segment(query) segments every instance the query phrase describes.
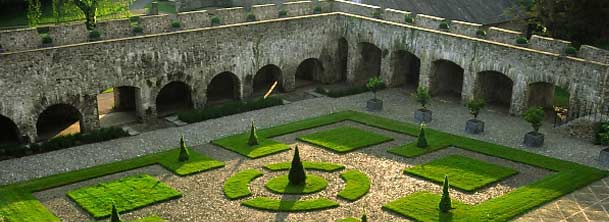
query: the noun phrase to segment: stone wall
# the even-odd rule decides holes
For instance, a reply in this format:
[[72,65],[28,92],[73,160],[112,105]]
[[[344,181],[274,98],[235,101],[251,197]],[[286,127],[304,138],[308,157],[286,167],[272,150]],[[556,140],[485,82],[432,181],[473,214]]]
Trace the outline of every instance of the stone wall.
[[482,26],[481,24],[466,22],[462,21],[452,20],[450,28],[451,32],[464,35],[473,37],[477,37],[477,33],[480,29],[481,31]]
[[567,41],[550,38],[536,35],[532,35],[532,36],[529,43],[531,48],[549,52],[561,54],[564,54],[566,49],[571,46],[571,42]]
[[522,36],[523,36],[523,33],[515,31],[500,28],[496,27],[490,27],[487,32],[487,38],[490,40],[502,43],[509,44],[515,44],[517,39]]
[[597,48],[592,46],[586,45],[582,45],[578,53],[578,56],[587,60],[595,61],[600,63],[609,64],[609,51]]
[[208,11],[208,12],[212,17],[216,16],[220,18],[220,23],[225,25],[228,24],[232,24],[244,22],[246,21],[246,12],[244,8],[242,7],[236,7],[232,8],[228,8],[218,9],[213,11]]
[[210,17],[207,12],[208,11],[195,11],[191,12],[178,13],[177,18],[181,23],[182,29],[190,29],[208,27],[211,25],[211,21]]
[[143,29],[144,34],[154,34],[159,33],[168,32],[172,30],[171,25],[172,22],[170,16],[166,14],[163,15],[145,16],[139,18],[139,24]]
[[339,12],[343,12],[362,16],[371,17],[380,9],[380,7],[351,2],[350,1],[336,0],[333,3],[333,11]]
[[417,14],[414,23],[418,26],[431,29],[439,29],[440,24],[445,20],[444,18],[433,16],[421,14]]
[[28,49],[35,48],[41,45],[41,38],[35,28],[26,28],[28,29],[8,30],[4,31],[0,31],[0,45],[4,49],[8,51],[15,51],[24,50]]
[[105,40],[110,39],[115,39],[128,37],[133,36],[133,28],[130,23],[132,23],[127,19],[121,19],[119,20],[114,20],[98,22],[96,28],[101,34],[101,38]]
[[51,26],[49,28],[49,34],[53,39],[53,45],[65,45],[79,43],[88,41],[88,32],[84,23],[80,23],[78,24],[67,25]]
[[278,17],[278,10],[276,5],[272,4],[268,4],[264,5],[258,5],[252,6],[251,11],[251,12],[254,16],[255,14],[256,20],[266,20],[273,19]]
[[[287,15],[288,17],[293,16],[300,16],[305,15],[312,14],[314,6],[313,2],[309,1],[298,1],[296,2],[290,2],[282,3],[284,4],[280,7],[284,7],[282,9],[287,11]],[[328,2],[324,2],[323,1],[322,10],[330,11],[331,9],[328,4],[323,4]]]
[[384,16],[383,17],[385,20],[400,23],[406,23],[405,19],[407,15],[408,16],[412,16],[412,13],[398,10],[390,9],[385,9],[383,14]]

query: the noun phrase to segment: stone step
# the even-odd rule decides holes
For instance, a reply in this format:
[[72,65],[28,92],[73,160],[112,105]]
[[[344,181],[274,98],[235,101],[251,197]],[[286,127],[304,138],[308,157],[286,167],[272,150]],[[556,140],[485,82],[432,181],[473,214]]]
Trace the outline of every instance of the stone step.
[[179,127],[182,126],[189,124],[180,120],[179,119],[177,115],[174,115],[172,116],[165,117],[166,120],[170,122]]
[[123,131],[125,131],[131,136],[139,135],[140,133],[140,132],[128,126],[124,126],[122,127],[121,127]]

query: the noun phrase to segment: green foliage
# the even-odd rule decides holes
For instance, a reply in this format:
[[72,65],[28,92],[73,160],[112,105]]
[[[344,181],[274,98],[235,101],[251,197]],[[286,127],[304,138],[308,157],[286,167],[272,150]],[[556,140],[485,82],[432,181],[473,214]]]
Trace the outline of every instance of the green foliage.
[[393,140],[393,138],[352,127],[340,127],[332,129],[318,132],[302,136],[297,138],[298,140],[321,146],[321,147],[340,153],[346,153],[354,150],[379,144]]
[[143,33],[143,28],[141,26],[137,25],[132,28],[133,33],[139,34]]
[[203,109],[199,109],[183,112],[178,113],[178,118],[182,121],[189,123],[193,123],[202,121],[221,117],[265,108],[274,106],[283,105],[283,101],[281,98],[273,97],[269,97],[265,99],[261,98],[255,100],[245,101],[239,101],[227,102],[220,106],[213,106],[207,107]]
[[198,153],[186,148],[186,153],[187,151],[189,160],[185,161],[180,161],[179,159],[182,154],[182,149],[175,149],[167,151],[166,155],[161,156],[158,161],[163,167],[170,171],[179,176],[185,176],[214,169],[223,167],[224,163],[220,161],[215,160],[204,155]]
[[465,191],[472,192],[484,187],[489,184],[496,182],[513,175],[517,174],[518,172],[510,168],[505,167],[458,155],[450,155],[429,162],[424,164],[405,169],[404,173],[424,178],[435,182],[440,183],[444,180],[446,176],[450,177],[452,181],[451,186]]
[[265,185],[266,188],[272,192],[278,194],[309,194],[318,192],[325,189],[327,186],[326,180],[322,177],[312,174],[308,174],[303,184],[298,184],[298,185],[290,183],[289,176],[287,175],[283,175],[270,179]]
[[476,119],[480,112],[480,110],[484,108],[486,104],[484,100],[482,99],[477,98],[469,101],[466,103],[466,107],[468,108],[471,115]]
[[602,122],[599,126],[599,127],[596,133],[595,134],[595,144],[600,145],[609,145],[609,122]]
[[578,50],[574,47],[572,46],[570,46],[565,49],[565,53],[569,55],[576,55],[577,51]]
[[382,12],[380,11],[375,11],[372,16],[374,18],[378,19],[382,19]]
[[41,36],[41,40],[43,44],[52,44],[53,40],[48,34],[49,33],[44,33],[39,36]]
[[[474,217],[472,218],[465,218],[471,215],[470,211],[471,205],[462,203],[457,200],[451,201],[452,209],[449,213],[444,213],[439,210],[439,203],[441,199],[440,195],[424,191],[413,193],[407,196],[393,201],[383,206],[383,208],[391,212],[411,218],[415,221],[430,222],[459,222],[498,221],[492,219],[486,220]],[[502,221],[509,221],[507,220],[499,220]]]
[[529,122],[532,126],[535,132],[538,132],[540,128],[545,117],[545,115],[544,111],[542,107],[531,107],[524,113],[523,117],[525,121]]
[[421,122],[419,134],[417,138],[417,147],[422,148],[426,148],[429,146],[427,140],[425,132],[425,124]]
[[288,11],[283,9],[281,10],[279,10],[278,15],[278,17],[287,17],[288,13]]
[[370,180],[368,176],[362,172],[358,170],[350,170],[343,172],[340,176],[345,182],[345,187],[336,195],[339,197],[352,202],[357,200],[367,194],[370,188]]
[[313,211],[334,208],[338,207],[340,205],[336,202],[326,198],[322,198],[307,200],[281,200],[265,197],[257,197],[252,199],[244,201],[241,204],[244,206],[250,207],[255,209],[271,211],[276,212],[298,212]]
[[259,138],[259,144],[255,146],[251,146],[247,143],[249,138],[248,134],[240,134],[231,136],[212,141],[212,143],[226,149],[240,154],[246,156],[250,158],[258,158],[266,156],[285,151],[290,149],[288,145],[280,143],[270,139],[262,138],[264,137]]
[[179,21],[172,21],[171,26],[173,28],[180,28],[181,26],[181,22]]
[[248,144],[250,146],[252,146],[259,145],[258,136],[256,132],[256,128],[253,119],[252,121],[249,135]]
[[224,184],[223,188],[224,194],[228,199],[233,200],[242,198],[247,197],[253,195],[249,189],[249,183],[255,179],[262,176],[264,174],[260,171],[255,169],[247,169],[249,170],[244,170],[237,173],[227,179]]
[[360,220],[362,222],[367,222],[367,217],[365,212],[364,212]]
[[449,185],[448,176],[445,176],[445,179],[443,185],[443,191],[441,199],[439,205],[439,210],[442,212],[449,212],[452,208],[451,200],[449,192]]
[[111,217],[110,222],[121,222],[120,216],[117,209],[116,208],[115,204],[113,202],[112,206]]
[[139,23],[140,20],[140,16],[133,16],[129,17],[129,19],[130,23],[134,23],[135,24]]
[[516,43],[520,45],[524,45],[528,44],[528,39],[524,37],[520,37],[516,39]]
[[406,14],[408,15],[405,15],[404,20],[406,23],[412,23],[410,24],[414,23],[414,19],[410,14]]
[[[316,88],[316,92],[326,95],[333,98],[337,98],[352,95],[358,94],[370,91],[370,89],[365,85],[363,86],[352,86],[347,88],[333,89],[325,89],[321,87]],[[383,82],[378,88],[378,90],[386,88],[385,84]]]
[[[449,142],[436,137],[432,137],[434,138],[430,140],[432,141],[428,141],[428,146],[424,148],[420,148],[417,146],[417,142],[410,143],[396,147],[388,149],[387,152],[400,156],[411,158],[419,156],[439,150],[443,149],[449,146]],[[428,137],[426,133],[427,138]]]
[[374,100],[377,100],[376,96],[376,92],[382,87],[383,87],[384,83],[382,79],[380,77],[376,76],[369,79],[366,86],[369,90],[373,92],[374,96]]
[[322,7],[320,6],[315,6],[313,10],[313,13],[316,14],[320,14],[322,11]]
[[246,21],[251,22],[256,21],[256,16],[252,13],[248,13],[246,17]]
[[42,14],[41,9],[41,5],[40,0],[27,0],[27,11],[26,15],[28,22],[29,27],[34,27],[38,25],[40,21],[40,18]]
[[427,110],[426,105],[430,103],[431,97],[427,88],[425,87],[419,86],[416,91],[416,95],[415,95],[417,103],[421,104],[423,110]]
[[294,185],[304,185],[307,178],[303,165],[300,158],[298,146],[297,147],[296,145],[294,154],[288,176],[289,182],[289,184]]
[[184,139],[183,135],[180,139],[180,151],[178,159],[178,161],[183,162],[188,161],[190,158],[190,154],[184,140]]
[[476,35],[480,37],[486,37],[487,35],[487,31],[482,29],[478,30],[477,29]]
[[[303,167],[308,170],[314,170],[326,172],[333,172],[341,170],[343,170],[345,167],[341,165],[332,163],[324,162],[315,162],[303,161]],[[276,171],[289,170],[291,166],[291,162],[281,162],[283,163],[279,163],[269,164],[263,167],[266,169],[272,171]]]
[[449,23],[445,21],[444,21],[440,23],[439,26],[440,29],[448,30],[450,27]]
[[211,24],[212,26],[216,25],[220,25],[221,23],[221,19],[217,16],[213,16],[211,19]]
[[101,38],[101,33],[97,30],[91,30],[89,33],[89,39],[92,40],[97,40]]
[[84,133],[83,132],[75,134],[63,135],[55,137],[41,144],[31,144],[31,149],[35,152],[44,152],[62,149],[80,145],[100,142],[114,139],[122,137],[128,136],[128,133],[119,128],[113,127],[108,128],[102,128]]

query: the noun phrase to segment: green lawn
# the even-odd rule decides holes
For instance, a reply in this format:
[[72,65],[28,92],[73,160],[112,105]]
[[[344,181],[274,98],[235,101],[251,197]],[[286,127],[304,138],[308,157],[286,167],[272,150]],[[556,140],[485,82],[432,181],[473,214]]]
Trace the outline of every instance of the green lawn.
[[311,200],[300,200],[296,201],[292,200],[282,200],[265,197],[259,197],[248,200],[241,202],[242,205],[256,209],[278,212],[295,212],[312,211],[325,209],[334,208],[340,205],[334,201],[324,198],[315,199]]
[[444,181],[445,176],[448,176],[451,187],[457,188],[465,191],[472,192],[487,185],[518,173],[518,172],[510,168],[497,165],[458,155],[450,155],[424,164],[405,169],[404,173],[417,176],[442,184]]
[[266,183],[265,187],[269,190],[274,193],[281,194],[309,194],[321,191],[327,187],[327,181],[322,177],[312,174],[308,173],[306,176],[306,180],[304,185],[293,185],[289,183],[288,175],[282,175],[271,179]]
[[[469,221],[467,220],[461,220],[466,216],[471,215],[470,210],[472,206],[470,205],[464,204],[454,199],[451,200],[453,209],[450,213],[441,213],[438,208],[441,197],[441,195],[427,192],[416,192],[405,197],[398,199],[386,204],[383,208],[411,218],[417,221],[441,222],[460,221]],[[487,221],[485,220],[468,220],[471,221]]]
[[144,174],[140,175],[131,176],[105,183],[101,183],[93,186],[76,189],[68,192],[67,196],[95,218],[98,219],[110,216],[112,209],[112,205],[115,204],[118,211],[122,213],[138,209],[153,204],[164,201],[181,197],[181,193],[166,185],[150,175]]
[[251,146],[248,145],[249,134],[240,134],[212,141],[213,144],[217,145],[226,149],[240,154],[253,159],[262,157],[285,151],[291,149],[288,145],[277,142],[273,140],[264,138],[259,135],[259,145]]
[[233,200],[245,197],[252,195],[249,189],[249,183],[255,179],[263,175],[263,173],[258,170],[254,169],[247,169],[249,170],[244,170],[237,173],[232,176],[225,181],[223,189],[225,196],[229,199]]
[[160,158],[159,162],[167,169],[171,171],[177,175],[182,176],[190,175],[214,169],[223,167],[225,163],[210,158],[206,156],[202,155],[197,152],[190,150],[190,157],[189,161],[183,162],[178,161],[179,153],[179,149],[176,149]]
[[428,142],[428,147],[424,148],[419,148],[416,141],[411,143],[396,147],[388,149],[387,152],[404,157],[411,158],[419,156],[439,150],[445,148],[449,146],[448,142],[441,140],[434,139],[434,140]]
[[557,106],[564,107],[568,108],[569,102],[569,94],[566,90],[556,86],[555,89],[554,93],[554,97],[553,104]]
[[345,172],[340,175],[343,180],[344,180],[346,184],[343,190],[338,193],[338,196],[344,199],[351,201],[355,201],[367,194],[370,188],[370,180],[367,175],[360,171],[356,170],[350,170]]
[[[345,169],[345,167],[344,166],[332,163],[324,162],[315,162],[303,161],[303,167],[308,170],[314,170],[326,172],[334,172],[339,171]],[[291,166],[291,162],[284,162],[280,163],[278,163],[270,164],[263,167],[266,169],[272,171],[276,171],[289,170]]]
[[357,149],[379,144],[393,140],[393,138],[388,137],[353,127],[340,127],[334,129],[318,132],[299,137],[299,140],[320,146],[339,153],[346,153]]
[[[174,14],[178,13],[176,11],[175,4],[168,1],[158,1],[158,7],[159,13]],[[151,3],[148,3],[145,7],[146,11],[150,10],[151,6]]]
[[[148,216],[143,218],[134,220],[126,221],[124,222],[165,222],[168,221],[163,219],[163,218],[156,216]],[[96,222],[105,222],[108,220],[102,220],[100,221],[93,221]]]

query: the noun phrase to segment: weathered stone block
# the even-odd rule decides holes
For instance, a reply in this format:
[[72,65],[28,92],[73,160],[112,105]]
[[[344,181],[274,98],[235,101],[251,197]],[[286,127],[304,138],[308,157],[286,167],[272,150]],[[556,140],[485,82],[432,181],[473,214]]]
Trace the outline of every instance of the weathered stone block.
[[521,32],[494,27],[490,27],[487,32],[487,38],[492,41],[509,44],[515,44],[517,38],[518,38],[523,35],[522,34]]
[[432,111],[430,110],[417,109],[414,114],[415,121],[418,123],[423,123],[421,122],[428,123],[432,121]]
[[383,101],[378,99],[371,99],[367,101],[367,110],[372,112],[376,112],[384,110],[383,109]]
[[584,59],[588,60],[602,63],[607,64],[609,64],[609,51],[587,45],[582,45],[578,53],[578,56]]
[[277,6],[274,4],[266,4],[262,5],[256,5],[252,6],[251,11],[251,12],[254,16],[255,14],[256,20],[264,20],[273,19],[278,17],[278,13]]
[[436,30],[439,29],[440,24],[445,20],[444,18],[433,16],[422,14],[417,14],[414,23],[418,26],[422,27]]
[[609,148],[604,148],[606,149],[602,149],[599,154],[599,162],[603,163],[604,164],[609,164]]
[[453,20],[451,23],[451,29],[450,27],[451,32],[464,35],[473,37],[477,37],[477,32],[482,28],[482,24],[466,22],[462,21]]
[[524,145],[528,147],[539,147],[543,146],[544,142],[544,135],[540,133],[536,132],[530,132],[526,134],[525,133],[524,141]]
[[561,54],[564,54],[566,49],[571,46],[571,42],[547,37],[544,37],[536,35],[532,35],[529,42],[531,48],[543,51]]
[[0,45],[7,51],[16,51],[28,49],[32,49],[36,48],[41,44],[41,40],[39,34],[35,28],[25,28],[27,29],[8,30],[4,31],[0,31]]
[[478,134],[484,132],[485,124],[483,121],[476,119],[471,119],[466,122],[465,132],[472,134]]
[[377,6],[375,6],[369,5],[340,0],[336,0],[334,3],[334,11],[342,12],[359,15],[361,16],[372,17],[373,14],[381,8]]
[[[283,10],[287,10],[287,16],[289,17],[307,15],[312,14],[312,8],[314,7],[313,2],[309,1],[298,1],[296,2],[287,2],[282,4]],[[322,8],[324,8],[323,5]]]
[[54,43],[56,45],[64,45],[80,43],[88,41],[88,36],[89,32],[86,28],[85,24],[81,22],[74,24],[65,25],[49,26],[49,35],[53,37]]
[[202,11],[198,11],[188,12],[178,13],[177,16],[178,20],[181,22],[182,28],[187,29],[201,28],[205,27],[209,27],[211,23],[210,18],[210,17],[207,11],[203,10]]
[[97,23],[96,29],[100,31],[102,35],[101,34],[102,39],[113,39],[129,37],[133,35],[133,31],[129,19],[121,19],[119,20],[112,20],[100,22]]
[[164,15],[146,16],[140,18],[139,23],[139,24],[143,29],[144,34],[153,34],[167,32],[171,31],[171,20],[169,16],[170,15],[165,14]]
[[412,13],[410,12],[402,11],[388,8],[384,10],[384,18],[385,20],[399,23],[406,23],[405,21],[405,17],[408,16],[412,16]]

